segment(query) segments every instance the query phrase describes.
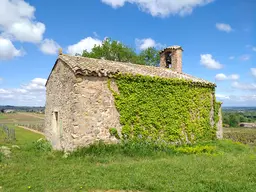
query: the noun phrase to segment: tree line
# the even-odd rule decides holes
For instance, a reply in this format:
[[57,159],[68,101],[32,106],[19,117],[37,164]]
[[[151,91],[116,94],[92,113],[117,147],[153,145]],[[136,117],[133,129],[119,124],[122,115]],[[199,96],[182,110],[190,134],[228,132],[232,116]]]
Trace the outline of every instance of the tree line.
[[237,112],[231,111],[233,112],[227,111],[223,111],[223,122],[224,126],[234,127],[238,127],[240,123],[252,123],[256,122],[256,111],[241,112]]

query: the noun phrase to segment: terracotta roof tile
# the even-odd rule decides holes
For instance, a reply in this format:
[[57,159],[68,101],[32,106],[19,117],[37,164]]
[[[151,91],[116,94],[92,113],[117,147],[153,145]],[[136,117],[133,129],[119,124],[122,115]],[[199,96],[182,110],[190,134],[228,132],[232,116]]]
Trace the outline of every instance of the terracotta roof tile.
[[112,61],[100,59],[96,59],[84,57],[76,56],[63,55],[59,55],[59,59],[60,59],[68,65],[72,69],[75,74],[79,74],[91,76],[110,76],[114,74],[120,73],[127,74],[132,74],[136,75],[136,74],[152,76],[156,76],[166,78],[175,78],[191,80],[195,82],[201,82],[214,86],[216,85],[210,82],[187,74],[175,72],[170,69],[150,66],[140,65],[128,63]]

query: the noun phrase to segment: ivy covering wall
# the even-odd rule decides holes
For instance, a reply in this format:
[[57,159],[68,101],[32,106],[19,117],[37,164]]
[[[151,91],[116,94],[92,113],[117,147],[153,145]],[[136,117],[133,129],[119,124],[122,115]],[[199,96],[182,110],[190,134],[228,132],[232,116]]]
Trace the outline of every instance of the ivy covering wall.
[[187,142],[192,143],[199,141],[211,140],[216,138],[216,125],[218,121],[218,113],[220,105],[215,100],[214,92],[216,87],[212,84],[207,84],[199,82],[194,82],[186,80],[176,79],[170,79],[137,75],[120,75],[113,76],[118,87],[119,93],[115,92],[111,87],[110,79],[108,85],[115,98],[115,103],[120,115],[120,121],[123,126],[122,131],[123,138],[134,139],[138,138],[147,140],[181,144]]

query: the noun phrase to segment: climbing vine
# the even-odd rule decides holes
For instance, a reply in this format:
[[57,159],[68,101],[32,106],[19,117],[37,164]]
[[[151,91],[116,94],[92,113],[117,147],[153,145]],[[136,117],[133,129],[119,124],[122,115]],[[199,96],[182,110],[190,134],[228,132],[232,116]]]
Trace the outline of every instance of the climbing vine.
[[[211,140],[216,138],[216,126],[219,106],[214,97],[214,107],[212,104],[215,88],[214,84],[208,84],[200,82],[193,82],[189,80],[171,79],[138,75],[120,74],[114,76],[114,78],[118,88],[118,93],[111,88],[111,80],[108,81],[108,86],[115,98],[115,103],[120,115],[120,121],[123,126],[122,131],[123,138],[130,139],[144,139],[158,142],[179,143],[193,143],[197,141]],[[211,126],[211,118],[210,114],[213,109],[215,113],[213,119],[215,125]]]

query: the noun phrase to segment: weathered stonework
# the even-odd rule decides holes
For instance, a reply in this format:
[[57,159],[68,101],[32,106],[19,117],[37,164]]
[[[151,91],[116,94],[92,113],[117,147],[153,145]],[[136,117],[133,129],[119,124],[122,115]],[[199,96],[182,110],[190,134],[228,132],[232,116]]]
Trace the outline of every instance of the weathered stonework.
[[[116,128],[120,133],[121,129],[121,126],[119,122],[119,114],[115,108],[114,99],[111,92],[108,88],[107,82],[107,78],[93,77],[75,75],[69,67],[63,62],[63,61],[58,60],[47,83],[47,88],[45,117],[45,135],[51,142],[55,149],[64,150],[72,150],[77,147],[91,144],[92,143],[101,140],[105,142],[118,142],[112,135],[110,137],[109,128]],[[56,120],[55,113],[58,113],[57,127],[55,122]],[[111,86],[117,89],[117,88],[113,81]]]
[[[176,78],[190,80],[196,82],[200,82],[212,86],[216,86],[210,82],[194,77],[190,75],[159,67],[144,66],[127,63],[125,63],[80,57],[60,55],[46,83],[46,98],[45,121],[45,135],[51,142],[55,150],[56,149],[69,151],[81,146],[85,146],[100,140],[108,143],[117,142],[117,139],[109,134],[109,128],[116,128],[119,133],[121,133],[121,128],[119,114],[115,106],[114,98],[108,86],[108,80],[111,80],[110,87],[118,94],[118,89],[112,76],[117,73],[130,74],[136,74],[153,76],[157,76],[165,78]],[[219,122],[217,134],[218,138],[222,138],[222,122]],[[214,110],[209,115],[212,125],[213,121]],[[181,57],[182,49],[175,53]],[[211,98],[212,100],[211,104],[213,107],[214,93]],[[201,118],[196,116],[193,118]],[[182,62],[177,60],[176,62]]]
[[222,110],[220,106],[219,110],[218,115],[219,120],[217,124],[217,130],[216,135],[218,139],[222,139],[223,137],[223,129],[222,122],[223,124],[222,119]]
[[73,141],[73,146],[81,146],[91,144],[96,141],[101,140],[105,142],[114,142],[117,140],[109,134],[109,128],[116,128],[121,133],[121,126],[119,122],[119,114],[115,108],[114,99],[111,92],[108,88],[107,81],[106,77],[102,78],[98,77],[91,77],[85,76],[82,81],[75,85],[75,102],[74,106],[76,109],[74,112],[74,120],[72,133]]
[[[183,49],[179,46],[173,46],[166,48],[160,52],[160,67],[163,68],[170,68],[174,71],[180,73],[182,73],[182,55]],[[169,66],[167,66],[166,59],[167,58],[170,53],[171,55],[170,59],[171,61],[171,67]]]
[[[74,85],[76,81],[76,77],[66,63],[60,60],[58,60],[48,80],[47,87],[46,97],[45,118],[45,133],[46,137],[50,140],[52,144],[55,149],[68,149],[72,147],[72,140],[73,140],[71,136],[72,132],[72,126],[74,118],[73,115],[76,110],[74,106]],[[54,127],[55,120],[54,113],[58,113],[58,125]]]

